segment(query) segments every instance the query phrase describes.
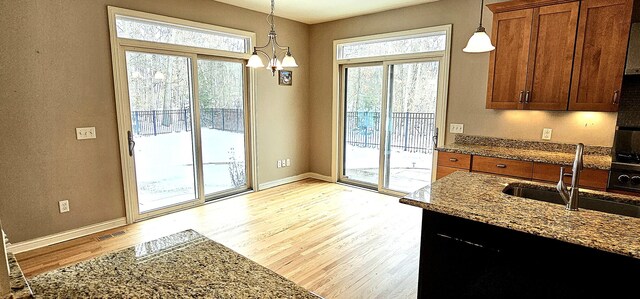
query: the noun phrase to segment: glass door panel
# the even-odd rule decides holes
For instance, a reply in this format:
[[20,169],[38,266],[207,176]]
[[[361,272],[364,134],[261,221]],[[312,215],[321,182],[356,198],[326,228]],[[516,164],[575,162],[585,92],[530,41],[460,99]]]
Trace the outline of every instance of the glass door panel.
[[433,141],[436,125],[435,119],[438,94],[439,73],[440,61],[428,61],[424,62],[394,64],[388,65],[388,90],[387,101],[383,189],[404,192],[411,192],[431,184],[434,145]]
[[380,130],[383,83],[383,65],[367,66],[347,67],[344,71],[344,82],[343,159],[343,171],[341,179],[363,183],[370,186],[377,186],[379,178],[380,152]]
[[204,196],[237,189],[247,189],[245,118],[245,91],[244,64],[238,61],[198,59],[198,95],[199,101],[203,164]]
[[135,145],[133,154],[134,160],[139,214],[170,207],[198,199],[196,184],[196,170],[194,166],[194,138],[192,128],[192,94],[191,59],[187,57],[161,54],[126,51],[126,64],[132,127],[131,134]]

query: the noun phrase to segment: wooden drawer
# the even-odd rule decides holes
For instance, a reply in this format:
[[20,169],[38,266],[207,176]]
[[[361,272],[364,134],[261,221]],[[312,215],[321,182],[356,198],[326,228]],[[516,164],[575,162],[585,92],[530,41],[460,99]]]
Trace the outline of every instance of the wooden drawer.
[[442,152],[438,152],[438,166],[441,166],[461,169],[465,169],[469,170],[471,165],[471,155],[454,153]]
[[[594,169],[584,169],[581,174],[580,181],[580,187],[593,188],[600,190],[605,190],[608,184],[609,171]],[[551,182],[557,182],[559,179],[561,166],[557,165],[542,163],[534,163],[533,172],[533,179],[536,180]],[[569,177],[565,177],[565,183],[571,183],[571,178]],[[565,167],[565,172],[571,172],[571,166]]]
[[438,166],[437,168],[436,179],[437,180],[449,175],[450,174],[457,171],[466,171],[463,169],[455,168],[442,166]]
[[482,172],[514,177],[530,179],[532,178],[533,167],[533,163],[507,159],[494,158],[478,156],[474,156],[473,160],[472,169],[475,172]]

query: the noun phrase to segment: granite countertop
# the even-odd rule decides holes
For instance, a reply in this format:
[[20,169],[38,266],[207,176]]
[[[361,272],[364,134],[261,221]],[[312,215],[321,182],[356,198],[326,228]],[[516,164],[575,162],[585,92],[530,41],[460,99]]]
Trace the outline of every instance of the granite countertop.
[[[7,251],[7,259],[9,267],[10,274],[9,276],[10,280],[11,292],[9,295],[2,297],[2,299],[14,299],[33,298],[31,289],[13,253]],[[6,234],[2,231],[0,231],[4,238],[5,244],[10,245],[9,240]]]
[[185,231],[102,256],[67,267],[39,275],[31,279],[30,283],[36,298],[277,298],[316,299],[321,298],[272,271],[254,262],[230,249],[203,236],[192,230]]
[[5,298],[19,299],[28,298],[33,298],[31,289],[17,261],[12,253],[8,253],[7,255],[10,271],[10,275],[11,295]]
[[[640,218],[635,218],[582,209],[578,212],[565,210],[562,205],[521,198],[505,194],[501,191],[509,184],[517,184],[553,190],[554,185],[538,183],[484,174],[464,172],[460,171],[436,181],[430,188],[426,187],[410,194],[399,200],[402,203],[445,214],[562,241],[640,259]],[[583,194],[598,198],[640,205],[640,197],[627,196],[588,190],[584,190]]]
[[[507,139],[486,137],[465,135],[457,135],[454,143],[436,149],[439,151],[499,158],[512,159],[523,161],[544,163],[569,166],[572,165],[575,157],[575,145],[567,144]],[[611,157],[611,149],[607,147],[595,146],[586,146],[584,154],[584,166],[591,169],[610,170],[612,160]]]

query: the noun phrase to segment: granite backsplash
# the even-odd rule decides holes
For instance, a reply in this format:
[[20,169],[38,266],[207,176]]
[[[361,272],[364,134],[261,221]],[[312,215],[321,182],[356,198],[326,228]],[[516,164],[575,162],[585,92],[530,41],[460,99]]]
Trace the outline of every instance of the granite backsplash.
[[[576,149],[576,145],[563,143],[546,142],[523,140],[499,138],[494,137],[478,136],[459,134],[455,136],[455,143],[461,145],[489,146],[496,147],[505,147],[515,149],[520,149],[546,151],[552,152],[575,153]],[[607,156],[611,155],[611,147],[595,146],[585,145],[584,155],[600,155]]]

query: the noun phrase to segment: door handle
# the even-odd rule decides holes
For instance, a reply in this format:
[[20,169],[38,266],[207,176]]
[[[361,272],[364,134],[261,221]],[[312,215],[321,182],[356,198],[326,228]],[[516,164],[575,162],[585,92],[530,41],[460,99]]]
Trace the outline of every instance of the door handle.
[[456,158],[450,158],[449,161],[452,162],[458,162],[458,159]]
[[501,168],[507,168],[507,165],[503,164],[497,164],[496,167]]
[[526,91],[525,96],[525,104],[528,104],[530,101],[530,96],[531,92],[530,91]]
[[134,140],[133,139],[133,135],[131,131],[128,131],[127,133],[128,139],[128,143],[129,155],[132,156],[133,156],[135,145],[136,144]]
[[613,105],[617,105],[619,100],[620,91],[618,90],[617,89],[614,93],[613,98],[613,102],[612,100]]
[[433,149],[436,149],[438,145],[438,138],[439,130],[436,126],[434,133],[434,136],[432,137],[433,145]]

